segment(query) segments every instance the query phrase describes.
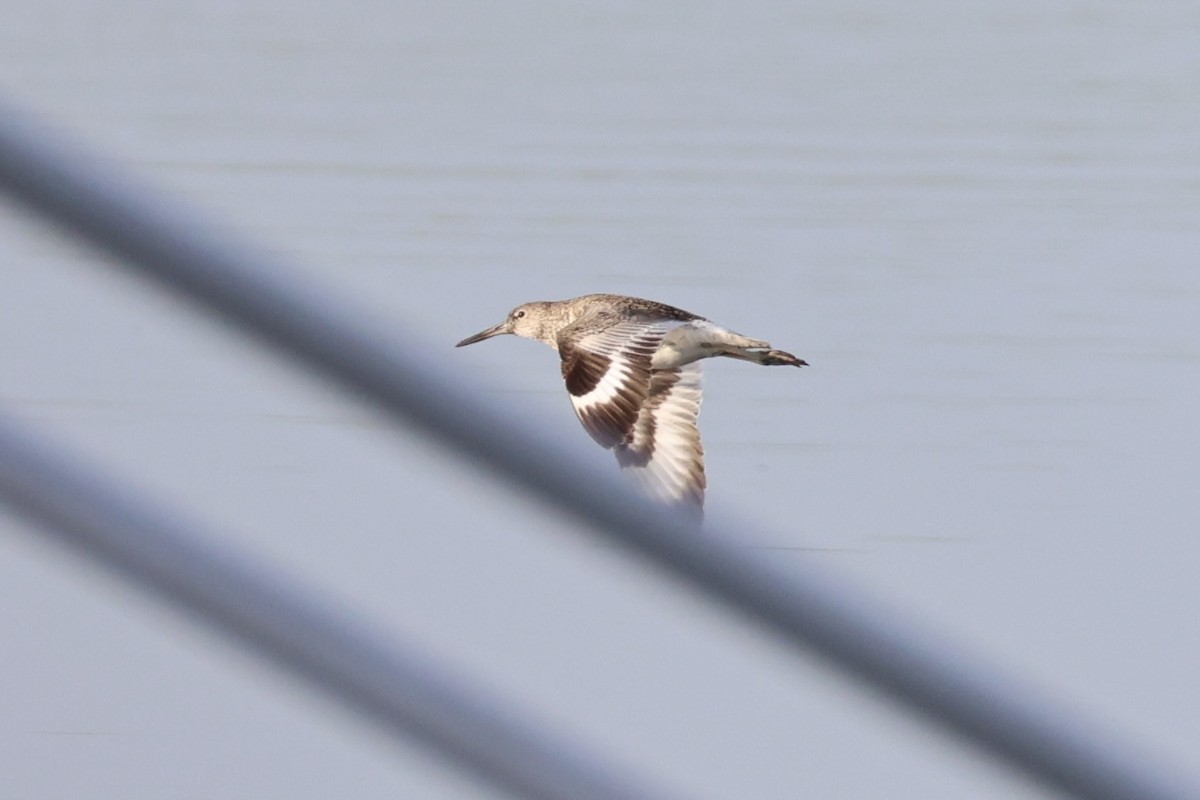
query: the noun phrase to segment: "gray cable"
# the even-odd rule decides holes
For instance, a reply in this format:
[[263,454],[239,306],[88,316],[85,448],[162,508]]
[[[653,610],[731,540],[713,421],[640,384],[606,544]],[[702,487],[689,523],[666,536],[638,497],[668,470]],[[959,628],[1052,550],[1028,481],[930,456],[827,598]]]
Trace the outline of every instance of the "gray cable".
[[288,354],[496,475],[590,524],[582,527],[631,549],[755,620],[785,640],[800,644],[1048,785],[1078,797],[1099,800],[1192,800],[1200,795],[1200,786],[1177,770],[1139,754],[1116,737],[1062,709],[1035,690],[948,643],[935,640],[878,603],[812,569],[794,565],[789,578],[753,554],[722,543],[732,538],[715,529],[700,537],[691,525],[632,496],[614,475],[580,465],[533,427],[472,400],[479,387],[467,388],[424,355],[357,323],[355,315],[332,299],[306,289],[268,257],[203,226],[202,220],[102,169],[77,148],[58,144],[10,108],[0,110],[0,182],[16,197],[116,256],[126,266],[167,286]]
[[519,796],[547,800],[636,800],[667,796],[572,748],[564,738],[522,719],[518,712],[486,697],[441,666],[419,657],[412,649],[365,629],[349,615],[336,613],[328,602],[227,548],[216,546],[214,537],[194,528],[178,515],[118,489],[61,454],[56,454],[0,419],[0,498],[58,539],[267,658],[382,725],[385,730],[416,741],[491,784]]

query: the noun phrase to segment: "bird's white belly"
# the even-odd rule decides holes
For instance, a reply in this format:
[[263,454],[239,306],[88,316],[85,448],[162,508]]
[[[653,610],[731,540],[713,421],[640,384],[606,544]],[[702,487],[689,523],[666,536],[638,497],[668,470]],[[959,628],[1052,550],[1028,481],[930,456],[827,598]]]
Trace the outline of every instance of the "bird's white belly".
[[766,346],[765,342],[754,340],[704,320],[685,323],[668,333],[652,357],[651,366],[655,369],[673,369],[704,358],[716,356],[729,349]]

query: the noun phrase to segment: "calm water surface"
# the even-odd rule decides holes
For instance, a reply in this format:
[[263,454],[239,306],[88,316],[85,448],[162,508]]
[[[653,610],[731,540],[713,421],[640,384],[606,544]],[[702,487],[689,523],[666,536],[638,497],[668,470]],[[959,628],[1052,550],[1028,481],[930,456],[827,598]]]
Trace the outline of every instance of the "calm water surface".
[[[719,363],[706,370],[705,430],[713,519],[754,520],[743,541],[784,565],[816,562],[1030,676],[1058,697],[1187,765],[1197,761],[1199,631],[1185,611],[1196,607],[1200,270],[1200,13],[1189,3],[749,5],[540,4],[426,3],[326,7],[132,2],[20,4],[0,33],[4,91],[98,144],[126,166],[299,262],[301,271],[390,328],[471,374],[481,396],[512,404],[562,432],[565,445],[607,464],[574,422],[550,350],[511,339],[457,352],[450,345],[526,300],[614,290],[667,300],[798,353],[813,364],[801,373]],[[287,566],[377,625],[411,639],[609,756],[696,797],[999,798],[1039,796],[1033,788],[648,573],[349,403],[11,210],[1,216],[0,408],[224,531],[238,546]],[[470,797],[481,791],[418,753],[396,753],[339,712],[6,522],[0,566],[0,745],[5,797]]]

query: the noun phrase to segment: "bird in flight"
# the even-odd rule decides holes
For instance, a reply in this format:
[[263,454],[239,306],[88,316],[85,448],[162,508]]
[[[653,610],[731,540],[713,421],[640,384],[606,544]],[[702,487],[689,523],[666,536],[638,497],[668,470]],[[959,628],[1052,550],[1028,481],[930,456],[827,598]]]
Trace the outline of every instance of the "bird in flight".
[[669,504],[701,509],[706,485],[703,454],[697,422],[701,400],[701,359],[722,356],[765,365],[807,366],[804,361],[761,340],[749,338],[692,313],[654,301],[612,294],[591,294],[567,300],[530,302],[513,308],[504,321],[456,343],[459,348],[507,333],[543,342],[559,351],[561,369],[575,412],[588,433],[600,446],[613,451],[622,469],[629,471],[649,495]]

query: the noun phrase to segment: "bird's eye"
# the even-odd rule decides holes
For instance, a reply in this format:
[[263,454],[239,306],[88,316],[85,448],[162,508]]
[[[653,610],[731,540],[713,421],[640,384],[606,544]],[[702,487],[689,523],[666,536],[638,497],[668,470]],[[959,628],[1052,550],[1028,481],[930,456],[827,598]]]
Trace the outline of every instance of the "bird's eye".
[[514,318],[519,319],[524,317],[526,313],[524,310],[519,310],[514,313]]

